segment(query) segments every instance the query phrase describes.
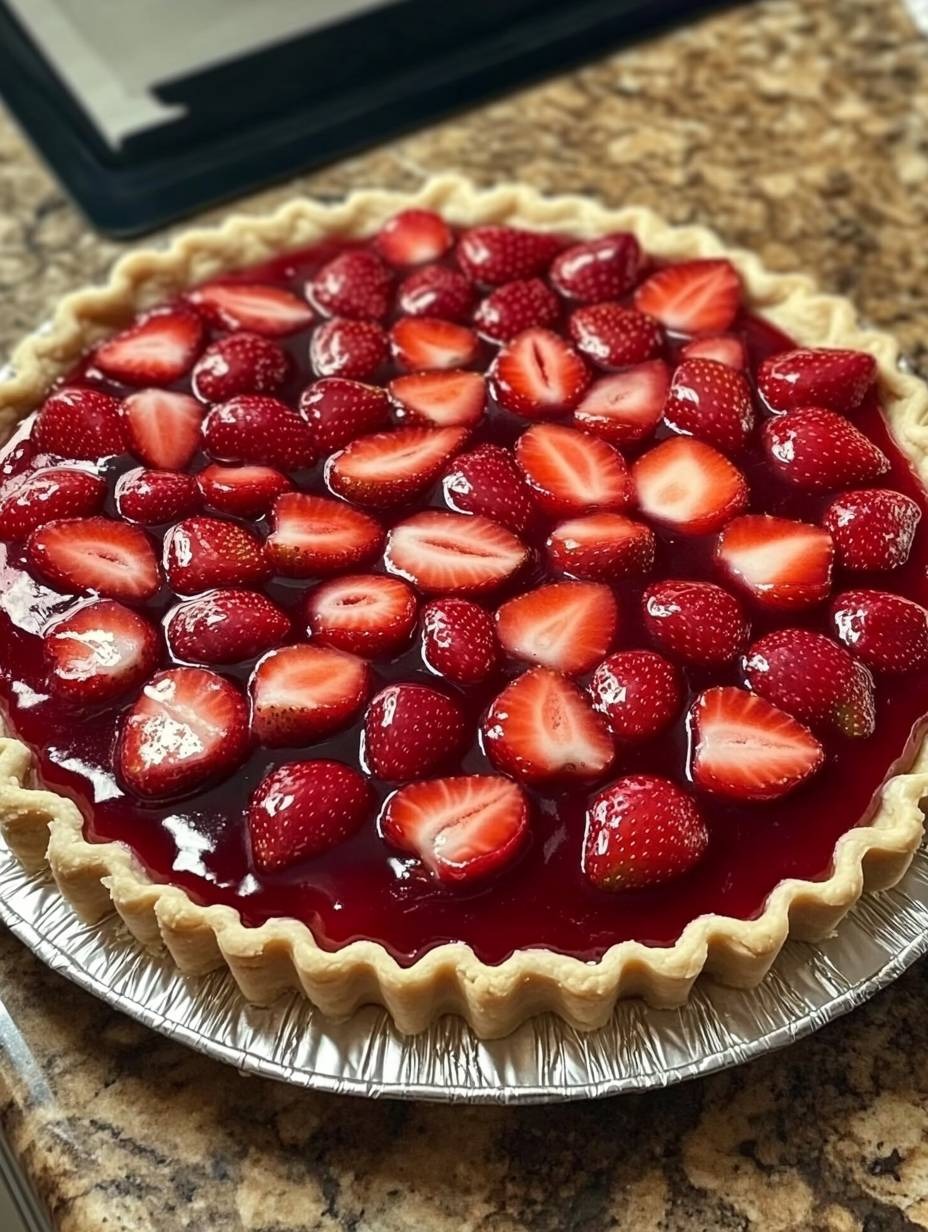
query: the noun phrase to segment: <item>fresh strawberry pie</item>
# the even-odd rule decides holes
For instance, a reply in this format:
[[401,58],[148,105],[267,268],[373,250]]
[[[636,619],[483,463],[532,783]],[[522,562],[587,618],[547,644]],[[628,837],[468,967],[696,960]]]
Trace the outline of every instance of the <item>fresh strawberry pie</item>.
[[[0,743],[0,821],[13,848],[31,864],[47,855],[62,889],[89,919],[115,905],[142,942],[164,940],[184,971],[228,963],[247,996],[261,1001],[296,983],[329,1014],[380,1000],[407,1031],[450,1009],[465,1014],[481,1034],[499,1034],[538,1010],[554,1009],[581,1027],[603,1022],[618,995],[642,993],[658,1004],[679,1002],[704,966],[733,984],[757,981],[787,935],[822,936],[868,884],[877,888],[901,876],[920,836],[921,736],[928,684],[928,552],[924,494],[903,420],[925,405],[923,388],[885,362],[887,339],[845,327],[846,308],[721,254],[707,232],[693,249],[646,212],[553,211],[527,193],[508,212],[458,184],[420,200],[341,213],[314,208],[236,225],[252,265],[207,239],[137,264],[132,294],[112,290],[109,311],[78,295],[56,350],[41,335],[25,347],[5,405],[17,423],[0,458],[0,697],[12,739]],[[29,750],[41,791],[23,780]]]

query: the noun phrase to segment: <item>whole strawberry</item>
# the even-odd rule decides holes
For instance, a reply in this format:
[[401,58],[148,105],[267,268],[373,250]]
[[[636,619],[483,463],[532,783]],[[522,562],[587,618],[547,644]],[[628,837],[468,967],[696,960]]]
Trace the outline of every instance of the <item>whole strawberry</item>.
[[551,280],[560,293],[566,297],[585,303],[594,303],[621,298],[633,287],[640,277],[644,264],[644,256],[634,234],[619,232],[595,240],[576,244],[566,249],[556,257],[551,266]]
[[540,278],[525,280],[519,280],[497,287],[479,306],[474,317],[474,325],[483,336],[494,342],[507,342],[526,329],[533,327],[549,327],[555,325],[561,312],[557,298]]
[[831,534],[838,561],[844,568],[862,571],[888,571],[904,565],[908,559],[921,514],[918,504],[907,495],[887,489],[861,489],[840,494],[829,503],[822,518],[822,524]]
[[814,490],[870,482],[886,472],[890,466],[889,459],[875,444],[840,414],[824,408],[812,406],[794,410],[785,415],[769,420],[763,430],[763,442],[769,465],[777,477],[794,486]]
[[382,321],[389,311],[393,278],[391,272],[376,253],[369,249],[353,249],[337,255],[320,269],[307,288],[308,297],[315,307],[326,316],[378,321]]
[[589,686],[595,709],[606,717],[615,736],[623,740],[636,743],[649,740],[667,728],[680,712],[684,703],[680,670],[659,654],[645,650],[626,650],[612,654],[597,667]]
[[429,775],[460,750],[466,733],[464,717],[457,703],[436,689],[421,684],[403,683],[389,686],[374,697],[367,710],[364,728],[364,755],[371,771],[384,780],[405,781]]
[[836,636],[854,656],[873,670],[891,673],[901,673],[923,668],[928,660],[928,612],[918,603],[903,596],[883,591],[861,589],[848,591],[837,596],[832,604],[831,617]]
[[407,276],[400,285],[397,301],[401,313],[410,316],[435,317],[454,322],[465,322],[470,315],[475,296],[474,287],[461,272],[446,266],[430,265],[417,270]]
[[458,456],[451,465],[443,481],[446,502],[452,508],[461,512],[484,515],[508,527],[517,533],[523,533],[534,520],[536,513],[530,489],[508,450],[496,444],[485,444],[470,452]]
[[312,465],[317,454],[311,427],[282,402],[274,398],[260,395],[242,395],[213,407],[203,423],[203,446],[214,459],[226,462],[251,463],[287,470],[293,470]]
[[366,780],[357,770],[336,761],[322,759],[285,764],[271,771],[261,782],[251,798],[247,819],[252,856],[259,872],[274,872],[318,855],[350,838],[365,821],[372,807],[372,793]]
[[498,665],[499,649],[492,617],[477,604],[467,599],[450,597],[431,600],[422,610],[422,656],[425,663],[432,671],[459,685],[469,685],[479,683],[491,675]]
[[310,356],[313,371],[320,377],[341,377],[364,381],[374,376],[387,360],[389,353],[389,340],[381,325],[371,321],[335,317],[318,326],[312,334]]
[[683,661],[703,665],[713,665],[729,662],[737,656],[747,642],[748,626],[738,601],[726,590],[711,583],[691,581],[661,581],[650,586],[642,597],[645,627],[653,640],[666,652]]
[[741,372],[713,360],[696,358],[686,360],[675,369],[664,413],[664,422],[676,432],[697,437],[727,452],[737,452],[743,448],[754,423],[754,414],[749,386]]
[[456,251],[457,261],[462,270],[475,282],[494,286],[520,279],[530,278],[543,272],[564,244],[557,236],[506,226],[488,225],[470,228],[461,234]]
[[570,318],[570,334],[581,352],[600,367],[611,369],[644,362],[659,354],[664,339],[658,323],[643,313],[611,302],[591,305],[577,309]]
[[290,370],[290,361],[287,353],[275,343],[257,334],[241,332],[225,336],[206,348],[193,370],[193,391],[205,402],[222,402],[240,395],[277,393],[286,380]]
[[33,439],[39,450],[66,458],[96,461],[105,457],[124,453],[127,442],[118,400],[107,394],[91,388],[66,387],[49,396],[39,410],[33,432]]
[[38,527],[54,519],[78,517],[97,512],[102,505],[106,492],[106,486],[102,478],[92,472],[63,466],[42,468],[18,474],[6,482],[0,491],[0,539],[17,542],[25,539]]
[[770,356],[760,364],[757,375],[758,389],[768,406],[777,413],[811,405],[823,406],[847,415],[857,409],[873,384],[876,374],[876,360],[867,353],[843,349],[819,348],[800,348]]
[[314,382],[303,391],[299,405],[300,414],[310,426],[316,441],[321,448],[327,451],[342,448],[357,437],[377,431],[386,426],[389,420],[390,403],[386,392],[380,387],[341,377],[324,377]]

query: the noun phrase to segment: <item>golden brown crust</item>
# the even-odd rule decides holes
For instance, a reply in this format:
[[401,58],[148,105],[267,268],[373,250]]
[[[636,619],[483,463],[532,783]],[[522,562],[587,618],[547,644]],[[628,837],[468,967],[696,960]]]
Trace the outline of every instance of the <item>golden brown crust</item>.
[[[418,1033],[446,1011],[461,1014],[481,1037],[503,1036],[536,1012],[553,1011],[581,1030],[606,1022],[618,997],[640,995],[659,1007],[682,1003],[703,970],[734,986],[752,986],[763,977],[788,936],[814,941],[828,934],[864,891],[885,888],[903,876],[922,835],[921,799],[928,793],[928,741],[913,750],[911,767],[887,780],[872,820],[839,839],[830,874],[821,881],[786,880],[774,888],[760,917],[746,922],[710,914],[690,922],[675,945],[661,949],[627,941],[612,947],[599,962],[587,963],[542,949],[519,951],[497,966],[485,965],[462,943],[441,946],[408,967],[402,967],[376,942],[356,942],[332,953],[319,948],[305,924],[286,918],[247,928],[232,907],[196,905],[181,888],[152,882],[128,849],[119,843],[90,844],[75,804],[31,782],[31,753],[15,739],[0,739],[0,832],[26,867],[37,869],[48,863],[60,889],[83,918],[93,922],[114,907],[143,946],[165,945],[182,971],[196,975],[226,963],[247,998],[260,1004],[297,985],[328,1016],[343,1017],[370,1001],[386,1006],[401,1031]],[[860,328],[848,300],[819,294],[808,277],[769,273],[751,253],[730,250],[707,228],[669,226],[651,211],[636,206],[613,211],[578,196],[542,197],[528,188],[508,184],[484,193],[454,175],[431,180],[419,193],[358,192],[336,207],[297,200],[267,218],[231,217],[221,228],[187,232],[164,251],[140,251],[118,261],[106,286],[77,292],[62,302],[49,328],[23,341],[12,358],[13,374],[0,388],[0,431],[11,427],[97,338],[126,323],[135,312],[205,278],[311,244],[327,234],[367,235],[396,210],[413,204],[437,208],[456,224],[507,222],[587,236],[632,229],[649,252],[666,259],[726,255],[740,271],[752,307],[802,344],[853,347],[876,356],[886,415],[895,438],[928,487],[928,388],[899,368],[898,346],[889,335]]]

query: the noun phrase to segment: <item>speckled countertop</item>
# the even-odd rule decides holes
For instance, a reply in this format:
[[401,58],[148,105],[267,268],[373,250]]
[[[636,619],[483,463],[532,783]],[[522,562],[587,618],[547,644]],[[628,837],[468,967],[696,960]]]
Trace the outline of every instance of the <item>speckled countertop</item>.
[[[118,1016],[46,971],[14,939],[0,933],[0,1121],[25,1171],[63,1232],[507,1232],[703,1232],[708,1229],[762,1229],[766,1232],[896,1232],[928,1227],[928,969],[924,962],[863,1010],[783,1053],[736,1071],[663,1093],[588,1105],[503,1110],[376,1103],[309,1094],[232,1073]],[[928,43],[919,39],[898,0],[764,0],[728,12],[247,201],[246,208],[261,211],[299,190],[331,199],[353,185],[413,186],[433,172],[455,168],[486,184],[511,175],[546,190],[591,191],[610,203],[645,202],[673,219],[712,222],[730,241],[754,248],[776,269],[809,269],[826,287],[850,294],[870,320],[896,331],[915,360],[928,367]],[[43,318],[61,293],[102,275],[120,247],[91,233],[5,119],[0,116],[0,342],[4,348]]]

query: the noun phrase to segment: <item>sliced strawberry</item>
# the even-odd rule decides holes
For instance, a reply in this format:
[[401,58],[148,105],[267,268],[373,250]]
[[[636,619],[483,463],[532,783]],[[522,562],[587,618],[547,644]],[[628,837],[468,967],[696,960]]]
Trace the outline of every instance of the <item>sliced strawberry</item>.
[[341,377],[358,380],[366,380],[375,375],[389,357],[389,339],[380,325],[369,321],[358,321],[345,318],[334,318],[315,328],[311,339],[310,358],[313,370],[320,377]]
[[644,257],[636,238],[630,233],[618,232],[596,240],[575,244],[559,254],[551,264],[550,277],[558,291],[566,297],[585,303],[594,303],[622,298],[637,282],[644,264]]
[[782,610],[793,610],[823,602],[830,590],[834,548],[828,532],[807,523],[766,515],[747,515],[735,519],[722,531],[716,551],[716,559],[732,581],[765,607]]
[[730,662],[744,649],[748,635],[748,625],[738,601],[723,588],[707,582],[687,581],[660,581],[649,587],[642,597],[645,626],[650,636],[662,650],[685,662],[708,666]]
[[626,507],[632,500],[631,478],[621,454],[611,445],[599,438],[573,428],[552,424],[539,424],[531,427],[519,437],[515,447],[516,462],[526,477],[536,502],[545,512],[556,516],[592,510],[598,508],[616,509]]
[[589,686],[594,708],[605,716],[616,738],[635,743],[650,740],[668,727],[680,712],[683,702],[683,689],[679,669],[656,652],[644,650],[626,650],[610,655],[596,668]]
[[464,231],[458,242],[456,252],[458,264],[470,278],[479,283],[495,286],[519,279],[529,278],[543,272],[563,246],[563,241],[555,235],[529,231],[509,226],[489,225],[474,227]]
[[300,413],[310,426],[317,444],[326,451],[341,448],[356,438],[381,429],[389,422],[390,403],[385,391],[379,387],[340,377],[323,377],[303,390],[299,405]]
[[654,886],[678,878],[696,866],[703,857],[709,845],[709,834],[698,808],[690,796],[670,780],[654,775],[642,774],[624,777],[594,797],[587,814],[583,867],[586,878],[599,889],[609,891],[631,890]]
[[489,517],[517,533],[524,533],[535,519],[536,513],[531,493],[522,474],[515,464],[509,451],[502,446],[485,443],[469,453],[461,454],[454,460],[444,478],[443,484],[446,503],[456,511]]
[[467,435],[466,429],[454,427],[426,428],[411,426],[358,439],[329,458],[326,465],[326,482],[332,491],[348,500],[380,507],[395,506],[421,494],[435,482],[450,459],[462,445]]
[[420,208],[409,208],[398,213],[385,223],[373,241],[380,255],[392,265],[401,266],[417,265],[440,258],[453,245],[453,234],[444,219],[433,211]]
[[383,532],[379,524],[367,515],[341,502],[303,492],[288,492],[279,497],[275,503],[272,515],[272,532],[266,541],[267,554],[275,572],[290,577],[305,577],[330,574],[367,563],[380,552],[383,542]]
[[862,662],[873,670],[889,673],[901,673],[923,668],[928,660],[928,611],[918,603],[903,596],[882,591],[861,589],[847,591],[836,597],[831,607],[831,618],[836,637]]
[[316,457],[316,448],[311,428],[281,401],[265,395],[242,395],[213,407],[203,423],[203,443],[206,450],[214,459],[225,462],[250,463],[288,470],[311,466]]
[[822,634],[808,629],[786,628],[773,631],[752,644],[745,656],[744,667],[746,681],[753,691],[809,726],[830,728],[849,738],[867,738],[875,728],[874,680],[867,668],[853,659],[846,649]]
[[231,771],[244,757],[248,740],[247,706],[237,688],[212,671],[194,667],[179,667],[156,674],[147,684],[125,719],[117,751],[117,763],[122,780],[132,793],[149,799],[177,796]]
[[696,359],[705,359],[720,363],[730,368],[741,371],[747,367],[747,357],[743,342],[737,337],[730,335],[720,335],[714,337],[698,338],[683,346],[680,353],[683,360]]
[[400,376],[389,383],[389,391],[394,403],[397,419],[411,424],[445,427],[451,426],[472,427],[483,415],[486,402],[486,383],[482,374],[468,371],[446,370]]
[[918,504],[907,495],[888,489],[864,489],[842,493],[833,499],[827,507],[821,523],[833,538],[838,563],[845,568],[864,571],[887,571],[901,567],[908,559],[921,514]]
[[487,591],[500,585],[514,574],[525,562],[528,554],[519,539],[497,523],[478,515],[470,516],[428,509],[397,524],[389,533],[385,561],[392,572],[410,580],[421,590],[430,593],[469,593]]
[[475,297],[474,288],[465,276],[458,271],[446,266],[427,266],[408,275],[401,284],[397,296],[397,304],[402,315],[414,317],[430,317],[455,322],[468,321]]
[[484,746],[489,757],[500,770],[531,783],[554,779],[594,779],[602,775],[613,762],[614,748],[605,720],[595,712],[585,694],[563,674],[538,666],[521,675],[501,692],[490,707],[483,724]]
[[403,683],[389,686],[376,695],[370,703],[365,718],[363,756],[371,772],[382,779],[403,781],[422,777],[434,771],[460,751],[467,732],[464,716],[456,702],[436,689],[421,684]]
[[577,578],[591,580],[613,581],[650,572],[654,564],[656,543],[653,531],[645,525],[617,513],[597,512],[559,523],[550,534],[546,546],[549,558],[557,568]]
[[657,319],[667,330],[689,336],[718,334],[729,328],[740,310],[742,294],[740,278],[731,263],[724,259],[703,259],[665,266],[654,273],[639,286],[634,295],[635,307]]
[[116,398],[94,389],[77,387],[65,387],[49,396],[42,405],[37,415],[32,437],[39,450],[66,458],[94,461],[125,452],[127,442],[124,426],[120,416],[120,404]]
[[201,349],[204,337],[203,323],[196,313],[185,307],[156,309],[142,316],[125,330],[100,344],[93,354],[93,363],[108,376],[125,384],[136,386],[163,385],[177,381],[189,371]]
[[178,660],[209,665],[235,663],[253,658],[279,644],[290,632],[291,622],[285,613],[266,596],[249,591],[229,589],[212,591],[182,603],[171,610],[165,621],[165,635],[172,654]]
[[306,288],[307,295],[313,305],[326,316],[377,321],[383,321],[390,309],[393,275],[376,253],[369,249],[360,248],[346,251],[335,256],[321,268]]
[[490,370],[490,388],[497,402],[505,409],[527,418],[543,418],[561,415],[573,409],[580,401],[590,381],[590,372],[583,360],[563,338],[548,330],[535,328],[524,331],[501,349]]
[[749,496],[747,482],[739,469],[716,449],[695,438],[677,437],[662,442],[640,457],[632,467],[632,478],[637,494],[639,508],[643,514],[682,534],[697,535],[716,532],[747,507]]
[[372,574],[339,576],[312,589],[307,596],[306,611],[309,634],[320,643],[367,658],[393,655],[408,644],[416,622],[417,602],[412,588],[398,578]]
[[161,580],[157,562],[149,539],[138,527],[100,516],[78,519],[64,519],[47,522],[36,529],[27,541],[27,554],[31,565],[55,586],[65,591],[94,592],[102,596],[131,602],[147,600],[158,590]]
[[743,448],[754,424],[754,415],[750,387],[741,372],[713,360],[696,358],[685,360],[675,369],[664,413],[665,423],[676,432],[697,437],[727,452],[738,452]]
[[520,788],[509,780],[497,775],[472,775],[445,778],[410,784],[389,796],[381,817],[383,838],[399,849],[417,855],[439,881],[458,884],[481,878],[497,871],[515,858],[528,835],[528,803]]
[[610,369],[644,362],[658,355],[663,345],[663,336],[659,323],[642,313],[615,303],[601,303],[580,308],[574,311],[569,322],[570,333],[579,350],[599,367]]
[[312,644],[300,644],[276,650],[262,658],[251,676],[252,729],[257,740],[269,747],[297,746],[309,744],[349,725],[361,711],[370,687],[370,669],[363,660],[339,650]]
[[275,343],[255,333],[239,332],[227,335],[208,346],[194,368],[192,384],[194,391],[201,400],[214,403],[223,402],[241,395],[278,393],[290,373],[291,362],[286,352]]
[[158,656],[158,643],[154,628],[141,616],[114,600],[100,600],[88,603],[50,626],[43,635],[43,646],[51,688],[57,695],[79,703],[98,703],[112,700],[128,690],[138,687],[153,672]]
[[122,404],[122,415],[125,423],[129,450],[147,466],[177,472],[186,468],[200,447],[200,431],[204,412],[201,404],[188,394],[151,388],[138,391],[126,398]]
[[174,521],[196,512],[200,504],[200,494],[194,477],[185,473],[136,468],[120,476],[115,488],[115,504],[120,516],[126,520],[147,525],[156,525]]
[[274,468],[257,465],[225,466],[214,463],[205,468],[196,475],[196,481],[205,503],[217,511],[236,517],[247,518],[259,516],[267,513],[277,497],[292,487],[290,480]]
[[102,507],[107,485],[97,474],[75,468],[62,467],[46,467],[20,473],[7,481],[0,490],[0,539],[16,542],[24,540],[37,528],[54,519],[79,517],[95,513]]
[[476,356],[479,344],[476,334],[466,326],[432,317],[407,317],[401,318],[393,325],[390,336],[393,355],[398,366],[409,371],[427,371],[460,368],[472,362]]
[[309,327],[314,319],[312,311],[304,300],[284,288],[265,284],[234,282],[223,283],[205,284],[188,293],[187,298],[212,325],[229,330],[243,330],[269,337],[283,337]]
[[760,364],[757,374],[758,389],[770,409],[776,412],[784,412],[810,405],[824,407],[848,415],[857,409],[875,381],[877,368],[874,357],[864,352],[826,348],[800,348],[770,356]]
[[876,445],[840,414],[820,407],[807,407],[770,420],[764,426],[762,439],[770,468],[777,477],[787,483],[806,489],[832,488],[873,481],[890,469],[889,459]]
[[670,384],[670,371],[664,361],[658,359],[637,365],[620,372],[597,378],[573,412],[576,426],[617,444],[640,442],[650,436],[661,419]]
[[358,831],[370,814],[373,804],[371,789],[363,776],[355,769],[333,760],[314,760],[287,764],[270,771],[258,786],[250,801],[247,821],[254,864],[260,873],[274,873],[300,861],[312,858],[342,843]]
[[500,643],[510,656],[557,670],[567,675],[580,675],[589,670],[604,657],[612,644],[618,625],[618,608],[610,587],[600,584],[575,581],[548,584],[526,592],[504,603],[496,614],[496,630]]
[[476,684],[486,679],[496,668],[499,658],[499,646],[496,638],[494,621],[488,613],[474,602],[460,598],[441,598],[430,601],[422,610],[422,659],[430,670],[460,685]]
[[165,538],[164,563],[169,584],[177,595],[193,595],[219,587],[258,587],[268,578],[270,570],[263,542],[243,526],[211,517],[195,516],[184,520],[173,527]]
[[485,338],[498,343],[508,342],[524,330],[534,327],[549,327],[555,325],[560,315],[560,306],[557,298],[543,280],[536,278],[507,283],[495,289],[481,302],[474,316],[474,325]]

